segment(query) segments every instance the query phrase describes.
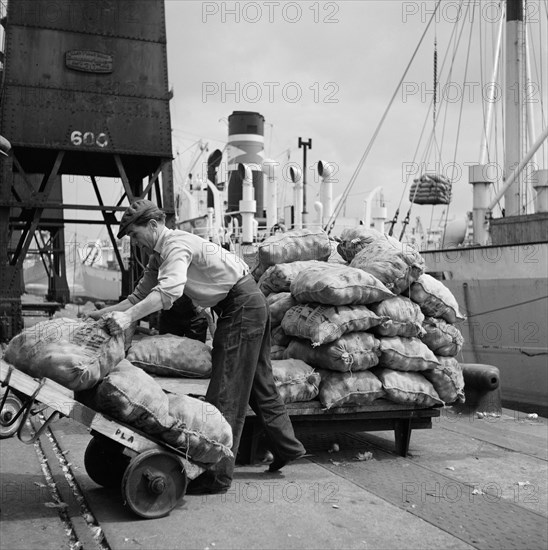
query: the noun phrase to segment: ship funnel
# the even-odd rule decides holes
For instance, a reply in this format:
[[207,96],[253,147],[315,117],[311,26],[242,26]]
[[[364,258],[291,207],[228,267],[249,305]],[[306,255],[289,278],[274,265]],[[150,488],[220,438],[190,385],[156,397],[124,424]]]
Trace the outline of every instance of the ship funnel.
[[536,192],[535,203],[535,213],[548,212],[548,169],[541,169],[539,170],[535,170],[532,174],[532,185]]
[[277,222],[277,187],[276,168],[279,164],[278,162],[271,159],[265,159],[262,164],[262,171],[265,175],[267,179],[267,187],[266,194],[268,198],[266,206],[267,230],[270,230]]
[[[332,163],[319,160],[318,165],[318,173],[321,178],[320,197],[323,207],[323,217],[330,219],[333,212],[333,204],[332,185],[335,180],[334,175],[337,170],[337,166]],[[324,226],[324,220],[321,218],[320,223]]]
[[303,207],[303,192],[302,171],[300,167],[292,166],[289,171],[291,180],[294,184],[294,218],[293,229],[302,229],[303,221],[302,213]]
[[238,163],[238,174],[242,182],[242,198],[239,202],[239,209],[242,219],[242,244],[250,244],[253,242],[254,228],[254,215],[256,211],[256,202],[254,199],[253,174],[251,167],[249,165],[242,163]]

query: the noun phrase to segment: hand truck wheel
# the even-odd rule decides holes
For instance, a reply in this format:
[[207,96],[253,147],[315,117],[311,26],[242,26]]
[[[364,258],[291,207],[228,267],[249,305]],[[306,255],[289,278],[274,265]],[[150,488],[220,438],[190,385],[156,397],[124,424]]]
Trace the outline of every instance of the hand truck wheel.
[[173,509],[184,496],[187,485],[187,476],[182,461],[175,455],[166,451],[152,449],[141,453],[132,459],[124,474],[122,481],[122,495],[125,502],[133,512],[142,517],[148,519],[164,517]]
[[14,435],[17,431],[21,423],[22,417],[14,421],[14,417],[18,414],[23,407],[23,403],[17,396],[11,393],[5,397],[6,398],[0,414],[0,439],[8,438]]
[[117,443],[103,436],[95,435],[90,441],[86,449],[84,456],[84,463],[86,471],[90,478],[96,483],[106,488],[120,487],[124,472],[130,461],[130,457],[123,454],[124,446]]

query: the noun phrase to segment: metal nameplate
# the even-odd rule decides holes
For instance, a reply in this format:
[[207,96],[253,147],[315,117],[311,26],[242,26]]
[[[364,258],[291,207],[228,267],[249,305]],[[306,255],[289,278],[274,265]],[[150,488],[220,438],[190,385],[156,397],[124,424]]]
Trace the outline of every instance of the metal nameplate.
[[88,50],[73,50],[65,52],[65,64],[67,68],[79,71],[94,73],[112,73],[113,69],[113,56],[109,54]]

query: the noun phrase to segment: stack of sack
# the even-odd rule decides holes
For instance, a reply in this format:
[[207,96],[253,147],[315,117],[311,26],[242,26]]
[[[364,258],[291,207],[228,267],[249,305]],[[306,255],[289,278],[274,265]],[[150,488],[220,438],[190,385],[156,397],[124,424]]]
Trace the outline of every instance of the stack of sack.
[[419,178],[414,181],[410,188],[409,201],[415,204],[424,205],[446,205],[450,203],[451,199],[451,192],[452,184],[445,176],[438,174],[424,174]]
[[273,235],[259,244],[254,265],[251,272],[257,282],[270,266],[308,260],[327,261],[332,253],[332,249],[329,237],[326,232],[320,229],[304,229],[300,230],[293,230]]
[[379,232],[362,226],[342,232],[337,249],[347,265],[310,260],[282,263],[268,267],[258,281],[271,307],[272,335],[272,359],[299,359],[321,374],[319,399],[326,408],[349,404],[368,404],[381,397],[400,403],[428,406],[464,400],[464,385],[461,368],[455,358],[462,348],[463,339],[455,323],[464,319],[452,294],[442,283],[424,273],[424,261],[417,250]]
[[75,398],[94,409],[179,449],[191,460],[207,467],[226,457],[232,457],[232,431],[225,418],[213,405],[185,395],[167,394],[151,375],[194,377],[210,376],[211,369],[211,349],[203,343],[186,338],[168,335],[145,338],[129,347],[128,355],[125,359],[125,335],[112,336],[105,330],[104,321],[92,322],[61,318],[39,323],[25,330],[11,340],[6,349],[4,359],[20,370],[36,378],[47,377],[75,392]]

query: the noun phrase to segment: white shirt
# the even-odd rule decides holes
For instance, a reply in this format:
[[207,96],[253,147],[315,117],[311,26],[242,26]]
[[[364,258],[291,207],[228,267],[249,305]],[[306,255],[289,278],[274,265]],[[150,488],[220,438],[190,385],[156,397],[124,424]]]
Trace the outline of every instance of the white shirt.
[[151,292],[159,292],[162,300],[163,309],[170,309],[175,301],[185,293],[197,305],[203,307],[211,307],[223,300],[236,282],[250,271],[244,260],[218,245],[186,231],[163,228],[140,281],[128,299],[133,304],[140,302]]

